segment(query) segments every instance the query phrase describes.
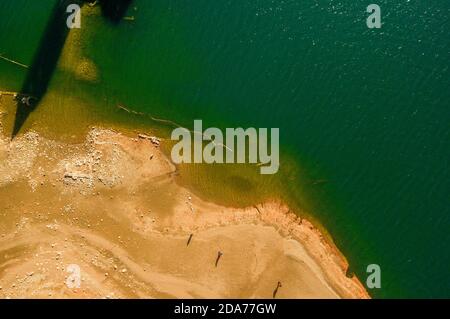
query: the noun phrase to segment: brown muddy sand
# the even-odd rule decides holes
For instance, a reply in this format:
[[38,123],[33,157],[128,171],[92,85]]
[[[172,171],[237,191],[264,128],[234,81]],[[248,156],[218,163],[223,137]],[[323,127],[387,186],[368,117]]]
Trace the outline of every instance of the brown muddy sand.
[[[276,298],[368,298],[368,294],[356,277],[346,277],[347,263],[336,248],[309,222],[296,216],[283,204],[271,202],[244,209],[227,208],[204,201],[177,184],[174,179],[176,168],[158,148],[159,140],[141,136],[131,137],[109,130],[93,128],[83,144],[68,144],[46,139],[34,132],[29,132],[14,139],[0,138],[0,298],[272,298],[279,282]],[[80,280],[74,277],[73,267],[79,268]]]

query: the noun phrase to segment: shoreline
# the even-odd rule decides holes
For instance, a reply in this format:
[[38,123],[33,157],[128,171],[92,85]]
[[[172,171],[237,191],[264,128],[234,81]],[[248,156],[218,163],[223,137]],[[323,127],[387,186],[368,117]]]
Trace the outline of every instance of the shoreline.
[[[356,277],[347,278],[348,262],[331,241],[307,220],[294,215],[285,204],[273,201],[243,209],[220,206],[201,199],[175,182],[176,168],[156,145],[146,138],[132,137],[108,129],[92,128],[83,143],[73,145],[46,139],[32,131],[18,137],[12,142],[2,136],[0,144],[0,198],[6,199],[7,217],[0,225],[0,252],[15,252],[12,259],[0,258],[0,297],[62,297],[66,298],[101,297],[124,298],[132,297],[153,298],[269,298],[277,281],[283,281],[278,298],[371,298]],[[79,262],[89,275],[84,279],[91,283],[85,290],[71,290],[63,285],[67,276],[62,256]],[[219,274],[210,265],[218,251],[223,252]],[[149,253],[150,247],[157,250],[163,247],[172,251],[159,258],[156,253]],[[42,289],[42,277],[52,282],[54,286]],[[7,197],[22,192],[17,205]],[[12,275],[26,271],[27,275],[19,280]],[[193,253],[181,266],[179,257]],[[55,255],[51,253],[55,246],[65,247]],[[40,213],[23,213],[27,209],[37,209]],[[190,234],[192,239],[188,249],[185,243]],[[80,257],[78,247],[86,254]],[[204,251],[210,251],[206,262]]]

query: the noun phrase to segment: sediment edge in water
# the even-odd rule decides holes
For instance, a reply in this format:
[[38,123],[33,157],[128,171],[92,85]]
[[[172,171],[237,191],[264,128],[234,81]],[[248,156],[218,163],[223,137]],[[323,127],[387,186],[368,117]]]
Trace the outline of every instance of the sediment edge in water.
[[[345,258],[334,245],[309,221],[296,215],[284,203],[271,201],[243,209],[223,207],[206,201],[194,195],[175,181],[176,168],[161,151],[155,140],[147,139],[144,135],[131,137],[119,132],[100,128],[92,128],[83,144],[70,144],[47,139],[34,132],[29,132],[11,141],[2,134],[0,141],[0,195],[4,208],[1,226],[0,251],[15,257],[0,259],[0,295],[8,297],[78,297],[207,298],[270,298],[275,284],[279,280],[283,283],[278,298],[371,298],[356,276],[347,277],[348,264]],[[83,289],[68,288],[66,266],[70,263],[77,263],[87,273]],[[217,251],[224,255],[219,266],[212,267]],[[55,246],[59,246],[56,262],[52,253]],[[191,236],[194,240],[188,248],[185,240]],[[34,208],[40,213],[27,213]],[[23,272],[24,279],[16,279]]]

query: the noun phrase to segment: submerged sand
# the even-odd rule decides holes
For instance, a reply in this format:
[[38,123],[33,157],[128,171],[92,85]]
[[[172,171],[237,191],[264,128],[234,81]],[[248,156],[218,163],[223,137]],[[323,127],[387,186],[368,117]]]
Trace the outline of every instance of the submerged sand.
[[[83,144],[69,144],[47,139],[34,132],[29,132],[12,140],[4,136],[0,138],[0,297],[23,298],[272,298],[279,281],[282,285],[276,294],[276,298],[369,298],[368,294],[356,277],[346,277],[348,264],[336,248],[309,222],[296,216],[283,203],[271,202],[244,209],[222,207],[199,198],[175,182],[176,168],[164,155],[155,142],[145,136],[131,137],[108,129],[92,128]],[[79,266],[81,277],[80,287],[71,288],[69,265]],[[222,256],[216,265],[219,251]]]

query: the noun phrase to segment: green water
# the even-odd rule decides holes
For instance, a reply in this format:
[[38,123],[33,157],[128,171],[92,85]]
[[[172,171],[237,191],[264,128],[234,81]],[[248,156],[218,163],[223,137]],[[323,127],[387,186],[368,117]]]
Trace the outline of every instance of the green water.
[[[230,185],[254,201],[282,190],[293,204],[305,208],[325,226],[351,264],[351,269],[364,282],[367,264],[378,263],[382,270],[382,288],[369,291],[375,297],[450,297],[450,78],[449,69],[450,47],[450,1],[377,1],[382,9],[383,28],[370,31],[365,24],[367,3],[362,1],[237,0],[215,1],[135,0],[127,15],[136,17],[115,26],[95,15],[82,18],[83,43],[80,53],[94,62],[98,69],[98,79],[92,83],[75,79],[72,73],[60,68],[54,75],[49,94],[60,94],[52,103],[43,103],[36,111],[37,115],[46,107],[58,116],[58,122],[75,128],[72,98],[84,102],[83,114],[96,120],[119,121],[139,125],[146,119],[127,116],[115,107],[119,102],[136,111],[192,126],[193,119],[203,119],[204,126],[233,127],[241,126],[280,127],[282,151],[280,177],[256,177],[252,169],[185,168],[182,172],[188,176],[192,187],[218,200],[233,201],[233,192],[228,190]],[[54,1],[8,0],[0,3],[0,53],[25,63],[31,63]],[[19,91],[26,71],[0,60],[0,88]],[[27,126],[40,120],[36,115]],[[327,180],[316,186],[314,180]],[[44,117],[41,124],[52,122]]]

